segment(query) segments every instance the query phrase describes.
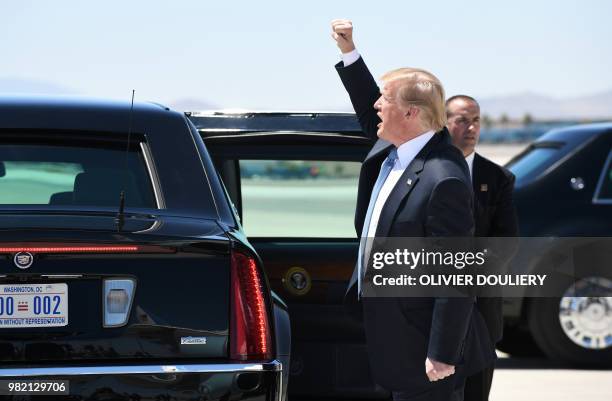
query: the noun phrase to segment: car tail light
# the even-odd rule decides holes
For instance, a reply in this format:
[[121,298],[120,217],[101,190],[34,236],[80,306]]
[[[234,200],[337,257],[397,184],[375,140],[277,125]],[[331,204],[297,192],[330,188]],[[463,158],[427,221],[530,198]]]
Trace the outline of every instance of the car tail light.
[[117,327],[125,325],[129,317],[134,293],[135,281],[131,279],[104,279],[103,292],[104,327]]
[[21,246],[19,247],[0,247],[0,253],[16,253],[20,252],[43,253],[118,253],[139,252],[139,246]]
[[230,334],[230,358],[237,360],[263,360],[272,358],[270,327],[264,293],[263,281],[254,258],[245,254],[234,251],[231,257],[231,311]]

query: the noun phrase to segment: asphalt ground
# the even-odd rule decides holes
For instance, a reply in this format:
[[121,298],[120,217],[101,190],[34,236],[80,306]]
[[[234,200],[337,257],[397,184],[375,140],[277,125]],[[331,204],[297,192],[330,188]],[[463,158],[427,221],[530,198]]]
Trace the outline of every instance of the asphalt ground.
[[[612,370],[601,370],[571,369],[542,358],[513,358],[506,355],[498,358],[489,401],[612,401]],[[349,399],[313,399],[300,398],[299,401],[349,401]]]
[[506,144],[502,145],[482,144],[477,147],[476,151],[483,156],[493,161],[498,164],[503,165],[507,163],[511,158],[518,154],[528,146],[528,144]]
[[490,401],[612,401],[612,370],[600,370],[572,369],[543,358],[514,358],[503,355],[498,361],[495,373],[490,397]]

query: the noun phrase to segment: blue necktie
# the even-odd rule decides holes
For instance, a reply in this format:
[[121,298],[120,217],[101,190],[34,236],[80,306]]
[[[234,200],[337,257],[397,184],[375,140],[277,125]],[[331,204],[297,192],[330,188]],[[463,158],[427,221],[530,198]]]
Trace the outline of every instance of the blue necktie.
[[395,148],[390,151],[388,156],[382,164],[377,180],[373,188],[362,231],[360,242],[358,257],[358,299],[361,295],[361,286],[362,280],[365,275],[364,254],[366,247],[368,233],[374,207],[379,194],[382,187],[393,167],[397,158],[397,149]]

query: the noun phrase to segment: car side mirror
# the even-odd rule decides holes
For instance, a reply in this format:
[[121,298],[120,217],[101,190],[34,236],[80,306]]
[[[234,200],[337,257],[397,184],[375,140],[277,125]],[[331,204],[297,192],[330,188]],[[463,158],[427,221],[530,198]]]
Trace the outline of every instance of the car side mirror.
[[4,162],[0,162],[0,177],[4,177],[6,175],[6,171]]

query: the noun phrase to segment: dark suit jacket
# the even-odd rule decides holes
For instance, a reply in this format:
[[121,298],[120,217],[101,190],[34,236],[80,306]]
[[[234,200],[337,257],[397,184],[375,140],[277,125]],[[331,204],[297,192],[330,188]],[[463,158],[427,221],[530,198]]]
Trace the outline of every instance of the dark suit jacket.
[[[472,177],[474,197],[475,237],[518,237],[518,225],[516,213],[512,198],[515,178],[511,172],[476,153],[474,157]],[[501,340],[503,333],[503,322],[502,299],[498,297],[478,297],[477,302],[477,308],[481,313],[487,325],[490,335],[491,341],[495,343]]]
[[[479,313],[474,313],[474,299],[469,297],[445,298],[375,298],[362,298],[369,358],[374,380],[387,389],[398,391],[433,386],[427,379],[424,364],[427,357],[457,366],[457,374],[472,374],[488,365],[495,357],[484,322]],[[445,129],[434,135],[405,170],[382,209],[376,232],[376,237],[472,236],[474,228],[473,207],[473,192],[465,159],[459,150],[452,145],[448,133]],[[372,190],[382,163],[393,145],[376,138],[377,125],[380,121],[372,106],[381,93],[361,58],[355,63],[345,68],[340,62],[336,67],[341,79],[347,90],[364,132],[376,142],[364,161],[360,173],[355,223],[357,234],[361,234]],[[354,272],[346,299],[356,300],[355,286],[356,272]]]

